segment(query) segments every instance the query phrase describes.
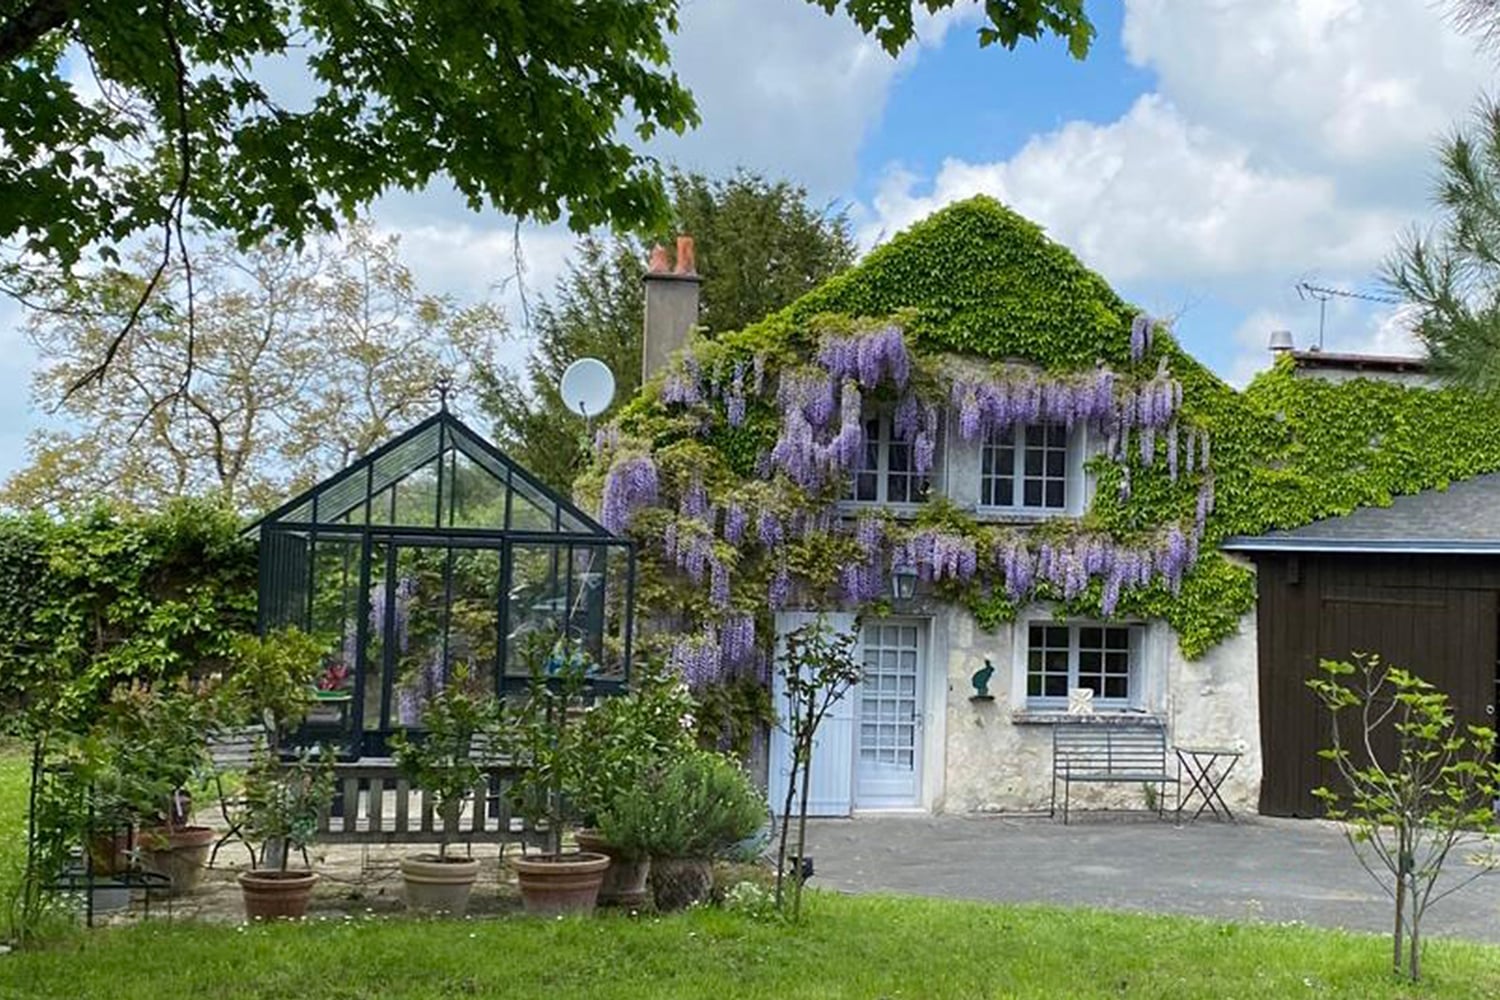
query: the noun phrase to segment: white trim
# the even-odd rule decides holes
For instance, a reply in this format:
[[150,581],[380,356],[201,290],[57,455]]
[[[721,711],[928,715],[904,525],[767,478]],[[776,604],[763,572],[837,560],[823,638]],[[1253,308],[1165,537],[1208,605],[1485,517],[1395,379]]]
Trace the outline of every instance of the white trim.
[[1086,453],[1090,443],[1086,425],[1078,423],[1068,430],[1065,447],[1064,502],[1061,507],[1031,506],[1022,502],[1024,495],[1025,432],[1031,428],[1045,426],[1040,424],[1017,424],[1013,430],[1012,504],[984,504],[984,459],[986,451],[990,446],[988,432],[969,445],[974,455],[974,480],[964,498],[948,497],[955,500],[966,499],[973,503],[976,514],[980,519],[1022,519],[1034,522],[1055,518],[1081,516],[1086,509],[1087,494],[1092,492],[1085,473]]

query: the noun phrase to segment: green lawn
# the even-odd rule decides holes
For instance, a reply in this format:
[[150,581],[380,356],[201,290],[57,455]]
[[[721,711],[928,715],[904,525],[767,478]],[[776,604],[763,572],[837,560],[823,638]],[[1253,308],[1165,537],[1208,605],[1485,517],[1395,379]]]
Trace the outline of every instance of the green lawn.
[[134,1000],[172,996],[290,1000],[381,997],[426,998],[521,996],[596,997],[1131,997],[1154,998],[1417,997],[1492,998],[1500,994],[1500,949],[1436,941],[1428,953],[1429,981],[1414,990],[1382,972],[1387,944],[1378,938],[1281,927],[1222,924],[1178,918],[1125,916],[1085,911],[874,897],[815,895],[808,924],[794,929],[711,910],[668,919],[450,921],[360,920],[247,928],[150,924],[77,936],[46,950],[0,958],[0,997]]
[[[598,997],[902,997],[1321,998],[1500,997],[1500,949],[1475,944],[1434,941],[1427,952],[1428,981],[1413,989],[1385,972],[1389,946],[1383,938],[1308,929],[920,899],[812,894],[807,924],[795,928],[710,909],[667,919],[620,917],[551,922],[521,919],[427,922],[393,919],[330,920],[288,925],[244,927],[153,921],[129,927],[63,934],[46,947],[0,957],[0,1000],[193,997],[287,1000],[390,997],[425,998],[521,996]],[[26,760],[0,755],[0,868],[7,890],[23,856]]]

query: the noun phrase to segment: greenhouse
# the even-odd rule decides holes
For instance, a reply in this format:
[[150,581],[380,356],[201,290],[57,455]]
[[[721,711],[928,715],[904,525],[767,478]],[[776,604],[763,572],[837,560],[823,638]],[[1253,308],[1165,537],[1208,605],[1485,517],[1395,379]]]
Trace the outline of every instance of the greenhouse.
[[553,670],[565,660],[583,659],[598,691],[608,691],[625,683],[630,669],[635,568],[633,544],[609,532],[444,409],[258,521],[250,530],[260,540],[259,626],[262,633],[291,625],[337,640],[305,738],[339,743],[352,755],[384,755],[391,733],[417,725],[422,705],[458,669],[493,678],[497,694],[525,684],[536,661]]

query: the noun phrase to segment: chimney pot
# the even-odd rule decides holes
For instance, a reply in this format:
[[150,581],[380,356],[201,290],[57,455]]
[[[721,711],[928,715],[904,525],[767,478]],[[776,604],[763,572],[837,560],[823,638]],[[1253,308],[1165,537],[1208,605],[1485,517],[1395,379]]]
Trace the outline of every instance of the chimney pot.
[[671,269],[667,255],[667,249],[659,243],[653,245],[648,262],[648,273],[669,273]]
[[1269,349],[1276,354],[1293,350],[1294,344],[1292,332],[1282,329],[1271,332],[1269,340]]
[[684,234],[677,237],[676,252],[676,265],[675,270],[676,274],[691,275],[696,274],[695,257],[695,242],[692,236]]

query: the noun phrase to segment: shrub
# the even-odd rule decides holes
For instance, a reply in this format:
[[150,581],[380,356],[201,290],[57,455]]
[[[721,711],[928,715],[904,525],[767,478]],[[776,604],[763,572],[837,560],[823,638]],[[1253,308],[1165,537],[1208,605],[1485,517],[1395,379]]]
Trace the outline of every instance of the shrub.
[[685,858],[713,856],[752,834],[765,821],[766,805],[760,793],[736,764],[720,754],[694,749],[649,775],[635,793],[618,795],[600,817],[601,830],[610,842],[628,855]]

